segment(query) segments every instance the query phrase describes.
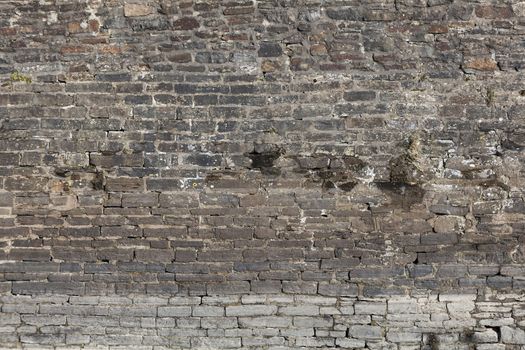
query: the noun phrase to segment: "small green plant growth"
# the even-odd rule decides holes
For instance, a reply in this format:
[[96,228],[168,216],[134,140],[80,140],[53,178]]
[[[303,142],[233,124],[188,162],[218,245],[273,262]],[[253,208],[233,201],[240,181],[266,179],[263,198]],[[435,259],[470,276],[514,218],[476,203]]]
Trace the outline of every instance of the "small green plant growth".
[[495,102],[495,93],[493,89],[491,88],[486,88],[486,92],[485,99],[486,105],[489,107],[493,106]]
[[13,87],[13,83],[18,82],[24,82],[27,84],[33,83],[31,77],[23,75],[19,72],[18,71],[14,71],[10,74],[9,79],[4,80],[1,85],[3,87]]
[[17,71],[13,71],[10,76],[10,81],[13,82],[26,82],[24,83],[30,84],[32,81],[31,77],[23,75],[19,72]]
[[268,130],[264,130],[264,133],[271,134],[277,134],[278,132],[276,128],[272,127],[271,126]]
[[405,152],[398,157],[391,159],[389,166],[390,168],[390,181],[396,183],[403,183],[411,185],[416,185],[422,181],[424,177],[424,170],[421,165],[422,147],[423,149],[421,137],[419,134],[414,134],[410,136]]
[[422,148],[421,143],[421,138],[418,134],[414,134],[409,137],[409,141],[408,150],[407,152],[410,158],[413,160],[417,159],[420,155],[421,149]]

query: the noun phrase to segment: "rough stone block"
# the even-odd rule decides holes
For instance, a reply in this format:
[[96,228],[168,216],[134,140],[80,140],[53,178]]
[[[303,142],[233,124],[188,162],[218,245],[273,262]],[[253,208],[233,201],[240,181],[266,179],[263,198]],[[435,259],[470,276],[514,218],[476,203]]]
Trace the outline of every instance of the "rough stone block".
[[354,337],[353,338],[369,340],[379,340],[383,338],[383,331],[380,326],[358,325],[350,326],[348,331],[350,336]]
[[187,306],[160,306],[162,307],[158,307],[158,311],[157,315],[160,317],[186,317],[191,316],[192,312],[192,311],[191,307]]
[[525,344],[525,331],[519,328],[506,326],[504,326],[500,329],[501,333],[501,337],[502,343],[507,344]]
[[277,306],[271,305],[248,305],[244,306],[226,306],[226,316],[266,316],[275,314],[277,311]]

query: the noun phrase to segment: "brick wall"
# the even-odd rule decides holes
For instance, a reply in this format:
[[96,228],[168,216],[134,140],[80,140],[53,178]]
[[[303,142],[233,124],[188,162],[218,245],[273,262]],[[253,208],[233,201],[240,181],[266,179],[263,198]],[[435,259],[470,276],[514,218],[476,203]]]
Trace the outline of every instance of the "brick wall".
[[408,0],[261,0],[249,1],[181,0],[74,0],[6,1],[0,1],[0,348],[55,349],[304,349],[323,348],[408,350],[413,349],[515,350],[525,348],[525,194],[525,1]]

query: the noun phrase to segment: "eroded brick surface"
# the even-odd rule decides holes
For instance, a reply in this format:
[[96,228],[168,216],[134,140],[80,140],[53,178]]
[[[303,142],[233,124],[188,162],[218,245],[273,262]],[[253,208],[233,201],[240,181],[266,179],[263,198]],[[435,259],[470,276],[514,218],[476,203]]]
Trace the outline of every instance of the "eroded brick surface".
[[62,1],[0,1],[0,348],[195,349],[236,348],[259,349],[351,348],[364,349],[518,349],[525,346],[523,291],[525,286],[524,217],[525,88],[523,78],[525,3],[517,1],[305,1],[146,1],[116,0]]

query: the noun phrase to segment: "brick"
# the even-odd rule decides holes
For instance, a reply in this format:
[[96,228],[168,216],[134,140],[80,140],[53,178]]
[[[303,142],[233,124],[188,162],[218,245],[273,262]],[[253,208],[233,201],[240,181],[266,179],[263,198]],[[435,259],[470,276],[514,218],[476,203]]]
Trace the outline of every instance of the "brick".
[[21,335],[20,338],[21,343],[26,344],[48,345],[59,344],[64,343],[65,339],[65,334],[30,334],[28,335]]
[[46,249],[18,249],[14,248],[16,249],[11,249],[8,256],[10,260],[27,261],[51,261],[51,256],[50,251]]
[[73,334],[66,334],[66,344],[71,345],[80,345],[89,344],[90,340],[91,339],[89,335]]
[[186,162],[196,165],[205,167],[218,166],[220,165],[222,161],[222,157],[220,156],[215,155],[199,154],[193,154],[195,155],[191,155],[186,158]]
[[357,295],[357,286],[354,284],[335,284],[319,283],[319,294],[330,296],[353,296]]
[[452,245],[458,242],[458,235],[455,233],[427,233],[421,235],[421,244],[428,245]]
[[16,191],[39,192],[45,192],[48,182],[47,178],[41,178],[35,177],[31,178],[19,177],[7,177],[4,182],[4,189],[11,191]]
[[127,167],[131,167],[135,166],[142,167],[144,163],[144,159],[141,154],[121,155],[99,155],[92,154],[90,157],[90,164],[106,168],[118,167],[119,166]]
[[135,249],[135,257],[138,261],[155,262],[161,262],[168,263],[174,260],[175,255],[173,250],[163,249]]
[[173,29],[176,30],[191,30],[199,27],[199,23],[198,22],[195,18],[191,17],[183,17],[179,19],[178,19],[173,22]]
[[20,315],[19,315],[15,313],[7,313],[3,312],[0,316],[0,326],[14,325],[18,325],[22,322],[21,321]]
[[158,205],[158,193],[127,193],[122,195],[122,207],[153,207]]
[[193,308],[192,315],[194,316],[207,317],[215,317],[224,316],[225,312],[225,311],[223,307],[215,306],[196,306],[194,307]]
[[418,306],[416,302],[412,300],[397,300],[393,299],[388,301],[388,313],[396,314],[397,313],[405,314],[408,313],[408,314],[413,313],[418,313]]
[[377,94],[373,91],[349,91],[344,94],[344,99],[348,101],[367,101],[374,100]]
[[513,16],[513,12],[511,7],[505,6],[484,5],[480,5],[475,8],[475,15],[481,18],[492,19],[502,19],[509,18]]
[[240,256],[241,253],[239,251],[223,250],[211,250],[207,251],[203,251],[198,254],[198,261],[211,261],[216,262],[237,261],[241,259]]
[[238,326],[237,318],[235,317],[205,317],[201,319],[201,327],[207,329],[236,329]]
[[283,52],[282,49],[278,43],[268,42],[261,42],[260,45],[258,52],[258,56],[261,57],[276,57],[281,56]]
[[207,295],[220,295],[241,294],[248,293],[250,289],[249,283],[245,281],[233,281],[231,282],[215,284],[209,284],[207,288]]
[[333,321],[331,318],[327,317],[313,317],[295,316],[297,317],[293,317],[293,323],[295,327],[300,327],[298,328],[305,327],[309,328],[312,327],[332,327],[333,325]]
[[192,347],[197,348],[207,348],[214,347],[222,349],[225,348],[241,348],[241,338],[239,337],[224,338],[218,337],[210,337],[204,338],[192,338]]
[[382,339],[383,335],[383,331],[382,331],[381,327],[377,326],[359,325],[353,325],[348,328],[349,335],[355,338],[369,340],[378,340]]
[[229,316],[266,316],[275,314],[277,311],[277,307],[272,305],[252,305],[248,306],[230,306],[226,307],[226,315]]
[[387,313],[387,304],[383,302],[359,302],[354,305],[355,310],[355,314],[374,315],[386,315]]
[[242,328],[265,328],[272,327],[287,328],[292,325],[292,317],[272,316],[261,316],[257,317],[238,317],[239,326]]
[[[282,289],[284,293],[299,294],[317,294],[318,286],[316,282],[290,281],[282,281]],[[334,288],[324,287],[320,292],[320,294],[327,293],[333,293],[335,292]],[[329,294],[323,294],[326,295],[331,295]]]
[[498,334],[492,329],[486,329],[486,330],[478,332],[476,332],[472,335],[472,339],[477,343],[497,343],[499,339]]
[[492,288],[507,288],[511,287],[512,283],[512,279],[511,277],[497,276],[490,276],[488,277],[487,278],[487,286],[491,287]]
[[153,8],[149,6],[141,4],[128,3],[124,3],[124,15],[127,17],[146,16],[153,13]]
[[522,329],[513,327],[504,326],[502,327],[501,328],[501,339],[502,343],[507,344],[525,344],[525,333]]
[[298,316],[314,316],[319,315],[319,307],[314,305],[300,305],[298,306],[292,306],[280,307],[279,309],[279,313],[283,315]]
[[195,56],[195,61],[199,63],[210,63],[219,64],[227,62],[227,58],[223,53],[217,52],[198,52]]
[[362,348],[366,345],[364,340],[360,340],[347,338],[337,338],[336,341],[336,345],[343,348],[347,348],[351,349],[356,348]]
[[191,316],[192,312],[191,307],[183,306],[163,306],[158,308],[158,314],[157,312],[158,317],[186,317]]

